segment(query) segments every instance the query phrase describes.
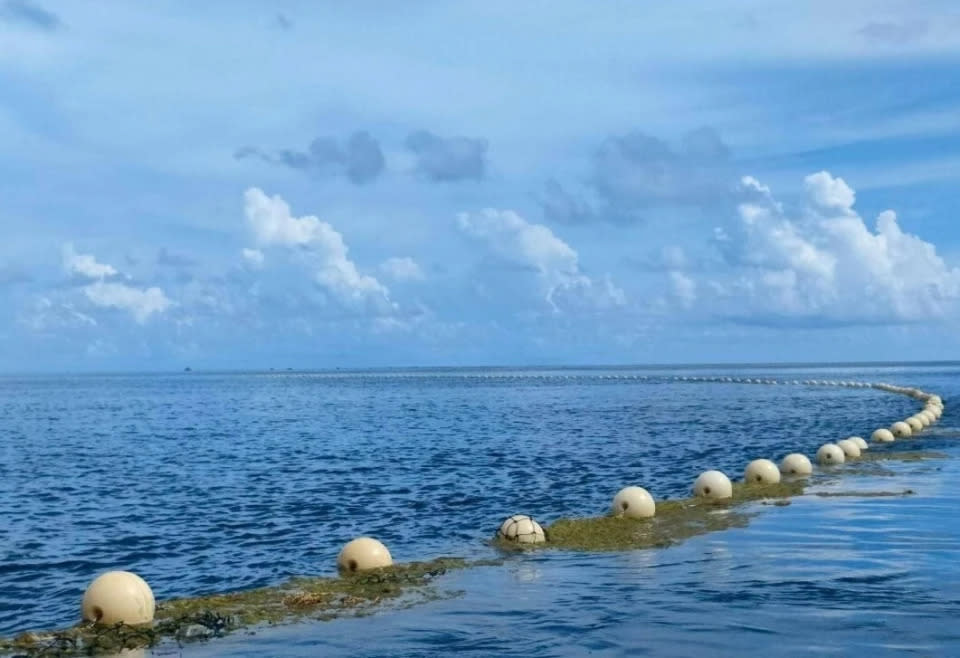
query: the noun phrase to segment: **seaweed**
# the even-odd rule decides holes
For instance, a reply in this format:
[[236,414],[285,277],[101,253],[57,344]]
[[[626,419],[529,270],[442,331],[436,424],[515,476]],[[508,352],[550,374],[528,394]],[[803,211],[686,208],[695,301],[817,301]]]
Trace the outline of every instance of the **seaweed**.
[[173,640],[180,643],[207,639],[245,628],[291,623],[305,619],[330,620],[341,616],[362,614],[387,603],[408,600],[426,601],[442,596],[430,585],[436,577],[450,570],[496,563],[496,561],[468,561],[457,558],[439,558],[428,562],[416,562],[332,578],[296,578],[283,585],[229,593],[169,600],[158,604],[154,623],[142,625],[119,624],[106,626],[85,622],[68,628],[50,632],[28,632],[11,639],[0,639],[0,654],[31,657],[94,655],[154,646],[165,640]]
[[561,519],[547,527],[548,547],[588,551],[608,551],[669,546],[698,535],[729,528],[746,526],[753,513],[739,509],[749,502],[774,500],[782,504],[790,497],[803,494],[806,483],[803,479],[791,479],[776,484],[762,485],[738,483],[733,484],[733,495],[730,499],[714,500],[699,498],[658,501],[655,516],[649,519],[632,519],[615,516],[569,519]]

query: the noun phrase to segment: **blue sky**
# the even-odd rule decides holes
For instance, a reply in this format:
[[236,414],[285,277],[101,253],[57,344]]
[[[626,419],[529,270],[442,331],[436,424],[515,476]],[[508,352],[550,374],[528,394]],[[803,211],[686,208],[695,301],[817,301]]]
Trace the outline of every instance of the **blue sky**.
[[93,5],[55,0],[0,0],[0,305],[0,371],[458,365],[949,359],[960,349],[960,187],[960,9],[952,2],[689,2],[678,8],[643,2],[220,2]]

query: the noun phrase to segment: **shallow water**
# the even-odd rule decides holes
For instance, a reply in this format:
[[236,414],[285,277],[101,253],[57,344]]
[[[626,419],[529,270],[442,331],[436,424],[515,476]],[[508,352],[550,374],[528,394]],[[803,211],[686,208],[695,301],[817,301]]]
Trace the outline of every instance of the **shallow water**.
[[[330,574],[338,547],[358,533],[383,538],[399,562],[451,554],[479,558],[495,554],[485,543],[505,515],[525,511],[548,523],[562,516],[602,514],[618,487],[642,483],[659,498],[684,497],[698,471],[716,467],[738,477],[748,459],[802,451],[812,454],[822,442],[871,431],[918,409],[916,400],[868,389],[675,382],[669,376],[715,373],[769,378],[883,380],[939,392],[949,404],[938,431],[953,426],[960,367],[929,367],[682,370],[620,369],[432,372],[203,374],[0,378],[0,634],[71,624],[85,585],[100,571],[115,568],[136,570],[150,582],[159,599],[277,583],[292,575]],[[883,464],[895,477],[842,476],[830,488],[917,491],[909,498],[798,498],[788,508],[757,505],[749,526],[704,536],[667,549],[591,554],[550,551],[511,557],[504,566],[479,568],[445,576],[440,585],[464,594],[403,611],[240,634],[183,650],[189,655],[418,655],[431,652],[559,655],[690,654],[696,651],[800,653],[888,652],[949,653],[960,639],[951,622],[960,610],[960,527],[953,521],[959,471],[957,438],[933,435],[894,446],[945,451],[950,460]]]

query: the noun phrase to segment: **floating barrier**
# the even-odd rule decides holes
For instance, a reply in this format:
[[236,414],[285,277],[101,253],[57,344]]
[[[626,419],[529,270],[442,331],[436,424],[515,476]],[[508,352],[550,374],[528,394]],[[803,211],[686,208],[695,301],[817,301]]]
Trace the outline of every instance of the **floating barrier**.
[[386,546],[378,540],[368,537],[361,537],[348,542],[341,551],[337,560],[337,564],[340,571],[346,573],[352,573],[388,567],[393,564],[392,556]]
[[627,518],[638,519],[649,518],[655,516],[656,506],[654,499],[646,489],[634,485],[620,490],[615,496],[611,506],[611,513],[616,516],[622,516]]
[[744,483],[759,484],[775,484],[780,482],[781,476],[780,471],[775,463],[767,459],[757,459],[750,462],[745,470],[744,479]]
[[841,447],[834,443],[828,443],[821,446],[816,453],[817,462],[822,466],[828,466],[842,464],[846,461],[844,452]]
[[[365,609],[413,589],[422,589],[433,577],[450,569],[487,563],[444,558],[432,562],[395,565],[387,547],[375,538],[361,537],[347,543],[336,559],[342,578],[297,579],[288,585],[228,594],[170,601],[157,606],[150,586],[136,573],[112,570],[96,578],[87,589],[80,606],[83,622],[72,628],[44,633],[26,633],[11,640],[0,639],[0,652],[31,656],[81,655],[151,646],[164,639],[190,640],[183,629],[203,627],[205,638],[252,624],[296,620],[304,616]],[[518,514],[505,519],[494,536],[500,543],[522,547],[550,546],[589,550],[663,546],[705,532],[746,524],[747,515],[732,508],[741,502],[787,498],[804,493],[805,478],[814,472],[810,459],[802,453],[789,453],[778,466],[768,459],[754,459],[744,470],[744,482],[734,485],[722,471],[706,470],[693,482],[693,499],[655,502],[650,492],[639,486],[624,487],[614,496],[608,516],[588,519],[562,519],[545,529],[532,517]],[[744,383],[867,388],[908,396],[925,403],[923,409],[904,420],[874,431],[870,439],[881,444],[917,435],[943,417],[943,398],[918,389],[882,383],[810,380],[777,381],[770,378],[672,377],[673,381]],[[869,462],[897,458],[889,453],[863,454],[870,447],[862,437],[856,436],[820,446],[815,457],[820,466],[838,466],[853,458]],[[943,458],[940,454],[911,452],[899,457],[903,461]],[[638,376],[605,375],[600,378],[634,379]],[[906,492],[879,492],[871,495],[910,495]],[[717,506],[725,508],[727,513],[715,514]],[[540,379],[558,376],[536,375]],[[817,495],[845,495],[834,492]],[[781,473],[789,478],[781,482]]]
[[693,494],[698,497],[717,500],[731,498],[732,496],[732,484],[728,477],[722,472],[715,470],[711,470],[700,474],[693,484]]

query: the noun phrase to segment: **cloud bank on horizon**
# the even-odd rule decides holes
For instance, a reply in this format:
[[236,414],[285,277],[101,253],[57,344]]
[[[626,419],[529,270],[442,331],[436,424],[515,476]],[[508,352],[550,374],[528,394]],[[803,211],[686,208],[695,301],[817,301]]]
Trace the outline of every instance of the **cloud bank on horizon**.
[[[481,3],[420,7],[416,17],[392,11],[374,26],[359,8],[306,7],[277,14],[212,2],[188,17],[169,8],[153,21],[128,8],[97,21],[74,3],[0,1],[0,83],[1,174],[0,298],[9,311],[0,321],[1,370],[133,368],[190,364],[196,367],[342,366],[704,361],[950,359],[960,346],[960,235],[952,216],[959,197],[960,16],[946,4],[889,3],[883,16],[857,1],[818,15],[771,3],[705,3],[695,11],[652,8],[636,21],[611,9],[569,2],[524,10],[506,27]],[[175,44],[161,55],[150,42]]]

